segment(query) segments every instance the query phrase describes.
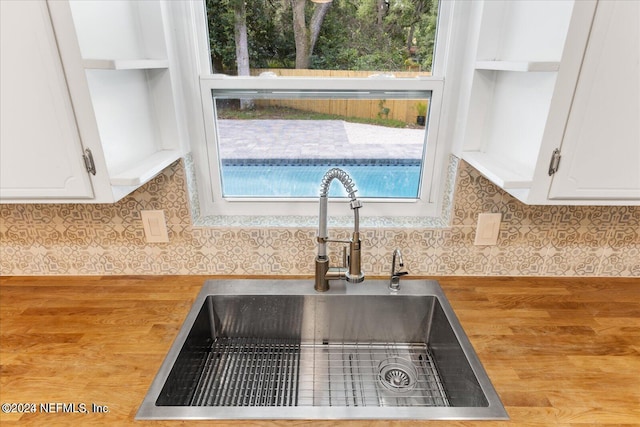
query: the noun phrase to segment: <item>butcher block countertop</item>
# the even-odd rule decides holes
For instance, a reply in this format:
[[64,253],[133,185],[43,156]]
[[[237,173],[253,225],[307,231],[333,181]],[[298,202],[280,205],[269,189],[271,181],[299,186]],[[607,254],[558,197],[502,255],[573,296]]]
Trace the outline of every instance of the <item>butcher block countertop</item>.
[[[210,277],[196,276],[98,277],[0,277],[0,400],[3,404],[0,422],[3,426],[20,425],[49,426],[63,425],[156,426],[330,426],[533,426],[640,426],[640,279],[550,278],[437,277],[511,417],[510,421],[443,422],[407,421],[187,421],[134,421],[135,414],[203,282]],[[35,408],[35,413],[19,413]]]

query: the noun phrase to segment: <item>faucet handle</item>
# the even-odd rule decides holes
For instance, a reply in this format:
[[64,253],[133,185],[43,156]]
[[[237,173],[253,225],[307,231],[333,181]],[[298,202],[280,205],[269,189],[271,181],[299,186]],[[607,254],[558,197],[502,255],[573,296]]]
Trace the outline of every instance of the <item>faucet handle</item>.
[[395,249],[392,255],[392,262],[391,275],[389,285],[389,290],[396,292],[400,289],[400,277],[409,274],[408,271],[396,271],[396,259],[398,259],[398,263],[399,267],[404,267],[404,264],[401,252],[399,249]]

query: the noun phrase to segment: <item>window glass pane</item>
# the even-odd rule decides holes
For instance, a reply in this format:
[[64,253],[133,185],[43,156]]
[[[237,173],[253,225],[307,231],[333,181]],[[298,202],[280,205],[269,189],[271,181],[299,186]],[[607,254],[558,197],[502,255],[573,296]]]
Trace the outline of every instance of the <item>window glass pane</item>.
[[249,75],[249,69],[286,69],[384,71],[405,71],[430,73],[432,65],[438,14],[438,0],[357,0],[351,1],[337,0],[322,4],[307,0],[283,1],[261,0],[244,1],[230,0],[206,0],[209,28],[211,57],[214,73]]
[[[227,198],[242,197],[259,197],[314,198],[318,196],[319,184],[324,173],[332,167],[339,167],[347,171],[356,183],[361,198],[418,198],[419,194],[425,145],[425,133],[430,95],[429,91],[386,93],[386,99],[375,93],[354,91],[348,95],[335,92],[321,94],[297,93],[294,100],[291,94],[244,94],[242,99],[232,93],[214,92],[217,137],[223,196]],[[331,197],[346,196],[340,186],[331,186]]]

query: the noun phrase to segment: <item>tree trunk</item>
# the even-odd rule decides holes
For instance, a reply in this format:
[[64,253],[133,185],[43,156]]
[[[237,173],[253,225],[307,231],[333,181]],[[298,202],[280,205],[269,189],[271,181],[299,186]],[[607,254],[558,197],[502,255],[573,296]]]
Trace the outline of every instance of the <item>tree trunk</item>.
[[420,20],[421,16],[425,11],[428,6],[425,1],[420,0],[416,2],[415,11],[415,20],[411,23],[407,39],[407,51],[410,56],[411,54],[411,50],[413,46],[413,41],[415,30],[415,26]]
[[305,8],[306,0],[291,0],[291,3],[293,15],[293,27],[295,40],[296,56],[295,69],[305,69],[309,68],[310,60],[310,50],[309,45],[310,43],[309,32],[306,25],[305,16]]
[[332,3],[331,2],[325,3],[316,4],[312,17],[310,25],[310,41],[311,39],[309,56],[312,54],[314,49],[325,17]]
[[[236,0],[233,2],[234,12],[234,31],[236,50],[237,76],[250,76],[250,71],[247,34],[246,13],[245,0]],[[249,99],[241,99],[240,104],[241,109],[253,108],[254,104],[253,100]]]
[[411,54],[411,50],[413,45],[413,41],[415,30],[415,24],[412,23],[409,29],[408,35],[407,38],[407,44],[406,46],[407,52],[410,56]]
[[322,23],[331,3],[316,4],[314,10],[309,27],[306,23],[305,12],[306,0],[291,0],[293,16],[293,26],[296,50],[296,69],[308,69],[310,65],[311,57],[314,48],[318,38]]
[[377,23],[378,27],[382,28],[383,24],[383,19],[386,14],[387,10],[386,4],[384,0],[377,0],[376,4],[377,12]]

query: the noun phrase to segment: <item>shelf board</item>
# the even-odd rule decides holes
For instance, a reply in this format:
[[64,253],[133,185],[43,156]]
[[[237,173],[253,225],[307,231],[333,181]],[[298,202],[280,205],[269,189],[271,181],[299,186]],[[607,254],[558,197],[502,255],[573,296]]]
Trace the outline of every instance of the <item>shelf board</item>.
[[558,71],[560,62],[558,61],[508,61],[492,60],[490,61],[476,61],[475,68],[477,70],[511,71],[522,72],[553,72]]
[[168,59],[141,59],[129,60],[107,59],[84,59],[83,62],[85,69],[119,70],[157,69],[164,69],[168,68]]
[[113,175],[110,180],[112,186],[139,186],[147,182],[153,178],[164,169],[176,160],[182,156],[179,150],[161,150],[138,162],[130,168]]
[[504,189],[519,189],[530,188],[532,184],[533,176],[525,174],[517,165],[509,164],[503,160],[496,158],[490,154],[478,151],[464,151],[461,158],[475,168],[483,175],[500,187]]

